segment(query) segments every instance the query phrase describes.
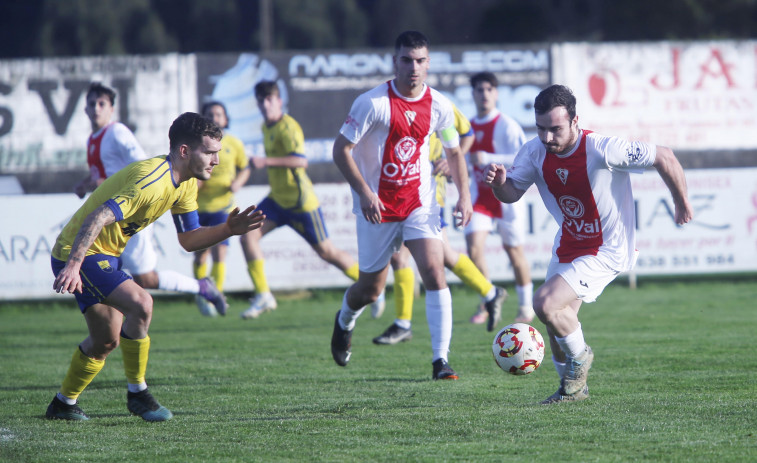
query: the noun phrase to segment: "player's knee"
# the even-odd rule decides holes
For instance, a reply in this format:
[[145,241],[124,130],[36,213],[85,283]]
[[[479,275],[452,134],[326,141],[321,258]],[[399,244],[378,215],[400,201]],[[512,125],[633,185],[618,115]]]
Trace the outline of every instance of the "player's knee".
[[333,247],[321,246],[316,246],[315,249],[316,252],[321,259],[325,261],[330,262],[335,261],[336,257]]
[[133,275],[133,278],[136,283],[143,288],[148,289],[158,289],[159,285],[159,277],[156,271],[151,271],[146,273],[137,275]]
[[85,355],[98,360],[103,360],[114,350],[119,346],[120,341],[119,337],[113,338],[101,339],[96,341],[94,340],[89,346]]
[[561,307],[561,303],[551,296],[549,293],[541,291],[541,292],[538,291],[534,296],[533,305],[534,310],[539,320],[546,324],[550,324],[556,315],[563,307]]
[[427,290],[436,291],[447,287],[445,268],[442,266],[424,269],[420,268],[418,269],[424,286]]
[[146,291],[141,291],[134,294],[132,298],[127,316],[131,316],[141,320],[150,320],[152,315],[153,307],[153,297]]

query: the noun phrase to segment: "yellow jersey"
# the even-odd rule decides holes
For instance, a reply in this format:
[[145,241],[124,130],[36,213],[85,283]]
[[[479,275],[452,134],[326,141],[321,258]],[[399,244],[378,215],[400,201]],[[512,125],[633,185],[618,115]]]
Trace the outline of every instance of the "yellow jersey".
[[89,197],[63,229],[57,238],[51,255],[59,260],[65,261],[69,256],[73,242],[86,217],[103,204],[107,204],[116,216],[116,222],[104,227],[85,255],[102,254],[120,257],[130,237],[158,219],[164,213],[170,209],[173,214],[182,214],[197,210],[197,181],[193,178],[178,185],[173,182],[171,163],[169,157],[164,155],[133,163],[122,169],[106,179]]
[[[309,212],[315,210],[319,207],[319,202],[314,192],[313,185],[304,168],[267,167],[269,183],[271,190],[268,196],[285,209],[292,209],[298,212]],[[266,157],[272,158],[276,157],[280,158],[292,155],[305,156],[304,141],[304,134],[296,120],[285,113],[280,120],[270,127],[263,123],[262,130]]]
[[242,141],[231,135],[225,134],[221,141],[222,147],[219,153],[219,164],[214,167],[211,177],[207,180],[202,182],[202,186],[198,189],[198,212],[208,212],[231,211],[235,206],[234,196],[230,189],[230,187],[238,172],[249,166],[249,160],[246,155]]
[[[457,107],[453,104],[453,108],[455,117],[455,127],[461,137],[471,134],[472,128],[468,119],[459,111]],[[442,143],[434,132],[430,137],[429,142],[429,158],[432,163],[441,158],[444,155]],[[445,203],[446,193],[447,179],[445,175],[440,173],[436,175],[436,199],[440,206],[444,207]]]

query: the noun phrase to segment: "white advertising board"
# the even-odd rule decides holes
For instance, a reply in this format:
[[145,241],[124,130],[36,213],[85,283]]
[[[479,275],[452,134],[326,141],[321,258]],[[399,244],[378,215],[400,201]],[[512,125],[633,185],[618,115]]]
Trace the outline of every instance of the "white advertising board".
[[553,82],[571,87],[577,97],[579,122],[582,127],[601,133],[646,141],[679,149],[696,150],[755,149],[757,125],[757,41],[714,41],[710,42],[658,42],[589,44],[585,43],[553,44]]
[[86,141],[91,132],[90,122],[84,111],[87,88],[92,81],[99,81],[114,88],[117,94],[114,118],[130,127],[147,153],[154,155],[168,152],[167,132],[171,122],[182,112],[197,109],[196,90],[195,55],[166,54],[158,56],[110,56],[94,57],[0,60],[0,171],[5,174],[61,170],[86,166]]
[[[639,261],[635,270],[638,275],[712,273],[723,272],[757,272],[757,168],[739,169],[691,170],[686,172],[695,220],[684,227],[675,226],[672,216],[673,206],[667,189],[654,171],[632,176],[637,207]],[[0,204],[0,299],[51,298],[53,277],[50,268],[50,250],[60,229],[82,203],[74,194],[5,196]],[[351,281],[339,271],[320,260],[305,242],[289,228],[283,228],[266,235],[262,242],[270,286],[275,290],[322,287],[346,287]],[[316,184],[330,235],[335,245],[357,256],[354,217],[351,212],[351,197],[348,184]],[[530,212],[528,238],[525,248],[535,279],[543,278],[549,261],[556,225],[543,206],[537,192],[532,188],[524,197]],[[192,256],[180,248],[169,213],[156,223],[155,236],[159,256],[158,269],[171,269],[191,274]],[[237,237],[230,239],[226,291],[248,291],[253,289]],[[513,275],[507,258],[496,236],[491,235],[486,243],[490,276],[496,281],[512,281]],[[267,193],[267,186],[244,187],[237,196],[238,204],[247,205],[259,202]],[[464,238],[460,230],[448,229],[453,248],[465,252]],[[448,205],[454,204],[456,193],[454,188],[449,188]],[[458,281],[449,272],[450,281]]]

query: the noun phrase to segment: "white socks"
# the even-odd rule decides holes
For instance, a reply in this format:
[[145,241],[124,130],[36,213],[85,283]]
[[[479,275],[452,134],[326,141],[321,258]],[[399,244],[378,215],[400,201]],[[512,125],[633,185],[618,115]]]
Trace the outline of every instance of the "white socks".
[[529,284],[515,287],[519,302],[519,307],[533,307],[533,283],[529,283]]
[[65,396],[62,393],[58,392],[57,394],[57,398],[68,405],[72,405],[76,404],[76,399],[72,399]]
[[552,355],[552,360],[556,370],[558,374],[561,379],[563,378],[566,366],[566,362],[560,362],[556,359],[554,355]]
[[162,290],[196,294],[198,294],[200,289],[198,280],[193,278],[171,270],[158,271],[158,288]]
[[147,389],[147,385],[146,382],[143,382],[139,384],[135,384],[127,383],[128,391],[133,393],[137,393]]
[[349,331],[353,330],[355,326],[357,318],[361,315],[365,307],[361,308],[357,311],[353,311],[347,304],[347,292],[344,293],[342,307],[339,313],[338,323],[342,329]]
[[410,320],[395,319],[394,324],[403,329],[410,329],[412,324]]
[[556,337],[555,339],[564,353],[571,358],[575,358],[585,351],[586,346],[580,322],[578,328],[573,332],[564,337]]
[[445,288],[437,291],[426,291],[426,311],[427,321],[431,337],[431,343],[433,355],[432,361],[442,358],[446,360],[452,335],[452,303],[451,294],[449,288]]
[[496,286],[492,286],[492,287],[486,295],[487,296],[481,297],[482,304],[492,300],[496,295]]

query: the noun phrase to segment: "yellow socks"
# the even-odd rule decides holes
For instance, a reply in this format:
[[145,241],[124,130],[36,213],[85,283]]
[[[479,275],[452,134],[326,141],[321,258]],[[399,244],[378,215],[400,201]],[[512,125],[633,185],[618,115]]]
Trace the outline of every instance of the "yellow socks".
[[219,291],[223,291],[226,273],[226,262],[214,262],[211,272],[211,275]]
[[201,279],[206,277],[208,273],[207,271],[208,267],[208,266],[206,262],[205,262],[201,264],[193,263],[193,269],[194,275],[196,279]]
[[256,259],[248,263],[248,271],[255,288],[257,294],[269,292],[270,291],[264,269],[265,265],[265,261],[262,259]]
[[90,358],[83,354],[78,346],[71,360],[70,366],[61,386],[60,393],[67,398],[76,400],[82,392],[91,382],[94,378],[104,367],[105,361]]
[[394,289],[396,316],[398,320],[412,320],[412,313],[414,296],[415,276],[414,271],[412,267],[406,267],[394,271]]
[[150,345],[150,337],[148,336],[142,339],[128,339],[121,336],[120,343],[123,359],[125,375],[129,384],[140,384],[144,383]]
[[359,266],[357,262],[350,267],[344,271],[344,274],[352,280],[356,282],[359,276]]
[[467,255],[461,253],[457,262],[452,269],[452,272],[464,283],[478,292],[482,297],[486,297],[493,285],[481,272]]

